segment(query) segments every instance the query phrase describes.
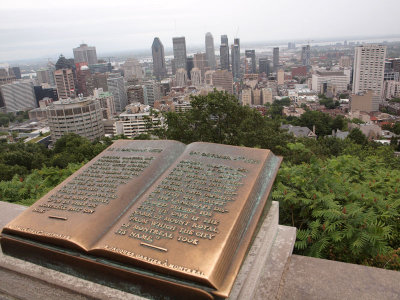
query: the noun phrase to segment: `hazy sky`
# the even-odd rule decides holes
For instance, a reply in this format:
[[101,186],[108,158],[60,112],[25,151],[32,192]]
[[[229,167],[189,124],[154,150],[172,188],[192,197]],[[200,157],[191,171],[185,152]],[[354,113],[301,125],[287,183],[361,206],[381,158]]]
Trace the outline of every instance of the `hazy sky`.
[[109,0],[105,1],[79,0],[0,0],[0,62],[29,58],[52,57],[61,53],[72,58],[72,48],[78,46],[82,41],[97,48],[98,54],[116,51],[134,50],[150,48],[154,37],[159,36],[165,47],[172,47],[172,36],[186,36],[187,46],[203,44],[205,33],[209,31],[214,35],[215,45],[219,44],[221,34],[227,34],[231,43],[236,32],[242,43],[294,39],[292,40],[322,38],[387,35],[400,35],[399,13],[400,9],[400,0],[273,0],[195,0],[140,0]]

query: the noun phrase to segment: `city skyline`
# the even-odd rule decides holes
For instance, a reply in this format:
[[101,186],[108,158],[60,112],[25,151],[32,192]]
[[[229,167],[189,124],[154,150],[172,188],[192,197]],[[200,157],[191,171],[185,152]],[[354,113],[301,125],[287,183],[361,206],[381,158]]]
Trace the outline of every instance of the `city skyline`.
[[[90,1],[80,2],[73,0],[67,2],[41,1],[33,3],[29,1],[20,1],[2,4],[0,11],[2,18],[0,25],[0,62],[25,58],[52,57],[56,54],[63,54],[68,57],[72,56],[72,48],[83,42],[96,47],[100,53],[128,50],[140,50],[149,49],[155,36],[159,37],[166,49],[172,48],[172,37],[185,35],[187,46],[204,44],[204,33],[211,32],[217,42],[221,34],[227,34],[230,40],[238,36],[243,43],[270,41],[277,40],[331,38],[357,36],[387,36],[400,35],[397,29],[396,14],[400,5],[397,1],[389,0],[366,5],[358,0],[350,2],[336,1],[329,8],[329,18],[320,12],[326,11],[326,3],[306,1],[300,6],[294,1],[288,0],[277,3],[260,3],[253,0],[243,5],[238,1],[231,1],[229,6],[225,1],[217,2],[209,1],[194,11],[187,9],[193,6],[190,1],[170,1],[167,7],[163,1],[154,1],[147,3],[116,1],[111,10],[107,2],[99,1]],[[364,18],[365,15],[373,15],[375,18]],[[265,11],[269,11],[268,18],[263,15]]]

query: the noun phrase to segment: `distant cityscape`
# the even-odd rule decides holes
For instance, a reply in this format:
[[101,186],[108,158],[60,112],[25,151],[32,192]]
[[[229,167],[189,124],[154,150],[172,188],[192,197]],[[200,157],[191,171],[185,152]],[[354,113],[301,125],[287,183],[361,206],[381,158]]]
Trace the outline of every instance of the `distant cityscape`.
[[[234,95],[242,105],[252,107],[264,115],[275,100],[290,99],[290,104],[281,111],[286,116],[299,116],[307,110],[320,110],[333,116],[342,115],[350,120],[356,118],[364,122],[358,126],[367,137],[383,141],[382,124],[394,123],[400,120],[400,103],[392,99],[400,99],[400,40],[393,38],[366,41],[316,42],[312,41],[290,42],[285,45],[258,45],[254,48],[242,47],[240,37],[232,38],[225,35],[215,37],[208,31],[204,37],[204,48],[188,52],[185,36],[172,37],[172,55],[166,55],[162,39],[155,37],[151,46],[151,56],[129,57],[98,57],[96,47],[83,43],[73,49],[73,59],[60,54],[58,61],[17,65],[4,63],[0,64],[0,109],[3,114],[26,112],[30,119],[17,124],[8,124],[5,119],[1,126],[16,134],[3,137],[10,140],[22,138],[28,141],[43,135],[42,143],[54,143],[66,133],[74,132],[93,141],[104,136],[122,135],[133,138],[148,131],[146,123],[150,119],[154,127],[164,127],[163,111],[185,112],[191,108],[191,96],[206,95],[215,89]],[[321,103],[321,99],[332,99],[333,105],[327,106]]]

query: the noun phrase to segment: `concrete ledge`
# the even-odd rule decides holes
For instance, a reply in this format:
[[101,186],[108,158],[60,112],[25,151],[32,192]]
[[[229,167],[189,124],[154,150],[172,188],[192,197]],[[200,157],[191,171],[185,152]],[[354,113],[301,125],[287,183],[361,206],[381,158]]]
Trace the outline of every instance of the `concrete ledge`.
[[308,257],[293,255],[289,264],[289,267],[285,275],[284,282],[279,299],[311,299],[335,299],[339,300],[348,299],[360,299],[367,300],[400,299],[400,272],[393,271],[358,265]]
[[262,300],[269,299],[276,299],[278,295],[282,279],[291,257],[296,237],[296,228],[280,225],[278,228],[278,233],[270,255],[267,261],[263,266],[263,272],[259,278],[257,287],[254,296],[250,299],[258,299]]

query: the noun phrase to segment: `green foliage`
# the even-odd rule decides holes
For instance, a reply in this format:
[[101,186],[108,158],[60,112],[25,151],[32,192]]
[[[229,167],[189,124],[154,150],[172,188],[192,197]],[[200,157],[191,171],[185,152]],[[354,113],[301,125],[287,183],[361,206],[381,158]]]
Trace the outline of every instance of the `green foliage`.
[[394,103],[400,103],[400,98],[391,98],[393,99],[389,99],[388,101]]
[[31,205],[38,199],[44,195],[81,167],[84,163],[78,164],[69,164],[66,168],[62,169],[55,167],[45,167],[40,170],[35,170],[24,178],[15,174],[12,180],[4,181],[0,181],[0,201],[5,201],[25,205]]
[[331,98],[323,98],[319,100],[319,103],[329,109],[332,109],[336,108],[340,106],[339,101],[335,101]]
[[278,121],[268,120],[262,116],[259,112],[246,106],[241,106],[236,97],[223,92],[215,91],[205,96],[197,96],[193,97],[191,103],[192,109],[184,113],[167,112],[165,116],[167,125],[165,130],[152,134],[157,134],[160,138],[164,138],[178,140],[186,144],[197,141],[209,142],[233,145],[241,145],[249,147],[256,147],[267,148],[279,154],[286,147],[287,143],[293,141],[292,136],[282,132],[279,128],[280,124]]
[[309,164],[292,165],[285,163],[280,168],[273,193],[273,198],[280,201],[280,221],[285,224],[298,227],[297,241],[295,246],[297,253],[315,257],[325,258],[355,263],[361,263],[380,266],[378,255],[389,255],[400,246],[400,223],[398,222],[400,214],[400,199],[399,195],[400,187],[400,171],[396,169],[388,169],[384,161],[376,156],[370,156],[362,160],[353,156],[345,155],[325,160],[313,158]]
[[301,115],[300,118],[294,119],[290,122],[293,125],[308,127],[311,131],[315,125],[316,134],[320,137],[320,136],[331,135],[333,129],[346,130],[347,126],[347,122],[343,116],[338,116],[335,118],[330,117],[329,115],[319,111],[307,111]]
[[366,123],[362,121],[362,120],[358,118],[354,118],[349,121],[355,124],[362,124]]
[[353,141],[358,144],[363,145],[365,145],[368,141],[367,137],[362,133],[360,129],[356,128],[355,128],[353,129],[352,129],[347,137],[349,139]]

